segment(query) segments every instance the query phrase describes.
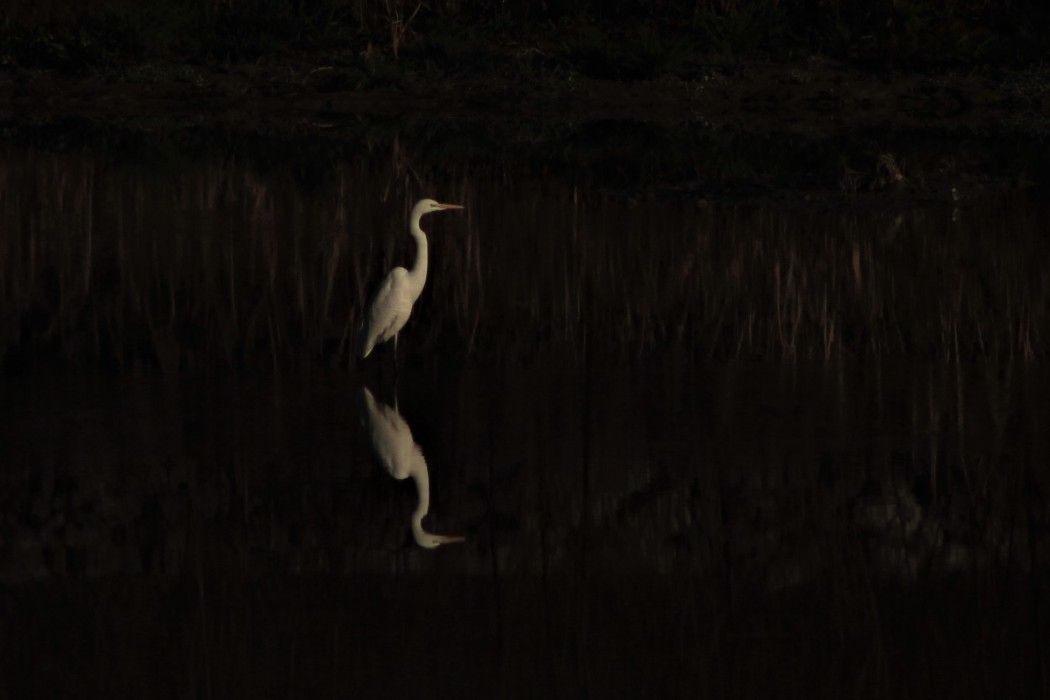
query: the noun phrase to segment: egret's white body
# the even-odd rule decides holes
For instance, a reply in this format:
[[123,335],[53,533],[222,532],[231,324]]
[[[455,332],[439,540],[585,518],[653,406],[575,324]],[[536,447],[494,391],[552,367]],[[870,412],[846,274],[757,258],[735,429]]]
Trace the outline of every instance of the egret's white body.
[[434,548],[444,544],[463,542],[464,537],[433,534],[424,530],[422,522],[429,510],[430,496],[429,471],[420,447],[415,442],[409,427],[396,409],[376,401],[367,387],[363,387],[364,421],[376,454],[383,467],[396,479],[401,480],[411,477],[415,483],[418,499],[417,506],[412,516],[411,527],[414,538],[418,545],[425,548]]
[[369,307],[365,323],[362,327],[359,356],[366,359],[375,347],[393,338],[396,352],[397,335],[409,318],[413,306],[425,286],[428,268],[428,244],[426,236],[420,226],[420,219],[431,212],[464,208],[459,205],[439,203],[431,199],[423,199],[414,206],[410,219],[410,232],[415,240],[417,248],[415,262],[410,270],[397,266],[384,278]]

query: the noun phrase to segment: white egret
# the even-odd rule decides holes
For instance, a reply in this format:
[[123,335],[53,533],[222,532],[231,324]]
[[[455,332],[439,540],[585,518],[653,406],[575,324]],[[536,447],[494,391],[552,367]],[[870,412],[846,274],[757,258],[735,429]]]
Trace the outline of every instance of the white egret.
[[430,496],[429,471],[420,447],[415,442],[409,427],[396,409],[376,401],[367,387],[363,387],[364,421],[369,433],[376,456],[386,470],[396,479],[401,480],[411,477],[415,483],[418,499],[417,506],[411,518],[411,528],[415,541],[419,546],[430,549],[445,544],[463,542],[465,537],[434,534],[424,530],[422,522],[429,510]]
[[410,271],[398,266],[389,272],[380,285],[369,307],[366,319],[360,334],[359,355],[361,359],[367,358],[375,347],[393,338],[396,358],[397,335],[409,318],[413,306],[423,290],[426,281],[428,266],[428,245],[426,235],[420,227],[420,220],[424,215],[438,211],[464,209],[461,205],[439,203],[431,199],[423,199],[414,206],[410,219],[410,231],[416,242],[417,248],[415,262]]

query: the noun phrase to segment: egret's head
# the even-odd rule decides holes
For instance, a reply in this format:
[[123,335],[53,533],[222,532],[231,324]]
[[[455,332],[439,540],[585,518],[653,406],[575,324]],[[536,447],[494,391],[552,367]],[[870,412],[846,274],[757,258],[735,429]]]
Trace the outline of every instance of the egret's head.
[[416,204],[413,210],[413,217],[420,217],[426,214],[438,211],[464,209],[462,205],[440,203],[431,199],[423,199]]

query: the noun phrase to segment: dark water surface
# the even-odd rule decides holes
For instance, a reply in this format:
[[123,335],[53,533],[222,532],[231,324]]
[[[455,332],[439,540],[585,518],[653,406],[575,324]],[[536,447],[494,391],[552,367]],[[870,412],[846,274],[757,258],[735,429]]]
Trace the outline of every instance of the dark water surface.
[[[0,356],[0,676],[11,697],[540,697],[1035,697],[1050,691],[1048,587],[1050,469],[1046,204],[1030,191],[969,192],[962,198],[854,196],[837,201],[727,201],[590,187],[594,176],[413,157],[385,142],[318,174],[244,158],[235,146],[131,159],[122,150],[6,148],[0,179]],[[427,289],[403,335],[395,389],[389,349],[361,368],[349,356],[367,290],[391,265],[411,257],[404,212],[420,194],[468,205],[464,213],[429,216],[431,267]],[[427,530],[466,540],[425,550],[410,535],[420,493],[412,480],[391,480],[374,455],[365,386],[388,417],[407,425],[429,468]]]

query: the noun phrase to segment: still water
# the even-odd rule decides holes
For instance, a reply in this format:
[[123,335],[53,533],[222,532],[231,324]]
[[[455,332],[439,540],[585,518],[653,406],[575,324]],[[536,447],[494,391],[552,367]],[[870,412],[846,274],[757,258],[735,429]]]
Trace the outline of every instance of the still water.
[[[7,146],[0,174],[0,351],[5,372],[0,382],[0,659],[12,696],[238,697],[242,696],[551,697],[932,697],[1034,696],[1047,690],[1048,423],[1046,203],[1026,191],[975,192],[957,199],[863,196],[834,201],[735,201],[607,187],[596,175],[461,159],[451,164],[382,139],[314,171],[292,145],[270,150],[169,135],[166,149],[136,142],[46,149]],[[363,366],[350,358],[367,293],[389,267],[412,259],[405,213],[422,194],[467,205],[464,211],[425,218],[431,253],[429,284],[401,338],[396,371],[389,347]]]

